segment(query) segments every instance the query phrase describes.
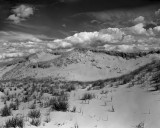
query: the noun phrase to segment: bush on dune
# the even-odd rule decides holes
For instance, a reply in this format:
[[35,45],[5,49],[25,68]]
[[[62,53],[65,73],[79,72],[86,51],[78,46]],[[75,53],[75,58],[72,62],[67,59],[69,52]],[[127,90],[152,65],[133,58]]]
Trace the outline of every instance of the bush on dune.
[[82,96],[81,100],[90,100],[94,98],[96,96],[94,94],[86,93]]
[[33,118],[39,118],[41,115],[40,110],[32,110],[28,113],[28,117]]
[[1,110],[0,112],[2,117],[9,116],[11,115],[11,110],[6,104]]
[[20,128],[23,128],[24,126],[24,122],[22,118],[14,117],[10,119],[5,122],[5,128],[18,128],[16,127]]

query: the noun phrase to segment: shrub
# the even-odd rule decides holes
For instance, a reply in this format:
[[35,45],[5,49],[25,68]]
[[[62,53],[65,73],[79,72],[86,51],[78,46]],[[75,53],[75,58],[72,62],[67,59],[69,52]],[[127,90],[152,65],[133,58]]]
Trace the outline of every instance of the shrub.
[[30,105],[29,108],[30,109],[35,109],[36,107],[36,105],[34,103]]
[[22,98],[22,102],[27,103],[25,102],[29,102],[29,98],[30,97],[26,96]]
[[4,90],[1,86],[0,88],[0,92],[4,92]]
[[15,103],[10,103],[10,104],[9,108],[14,110],[18,110],[18,105]]
[[41,123],[40,119],[31,119],[33,120],[29,123],[34,126],[39,126]]
[[76,106],[74,106],[71,111],[72,112],[76,112]]
[[49,101],[49,105],[52,106],[56,101],[57,103],[57,99],[55,98],[51,98]]
[[41,115],[40,110],[32,110],[28,113],[28,117],[33,118],[39,118]]
[[51,108],[53,110],[60,111],[64,111],[64,112],[68,110],[68,102],[64,101],[56,101],[52,103]]
[[22,118],[14,117],[5,122],[5,128],[11,128],[11,127],[15,128],[19,127],[17,128],[23,128],[24,126],[24,122]]
[[15,105],[16,104],[18,108],[20,104],[20,103],[18,99],[16,97],[15,101]]
[[66,101],[67,103],[68,99],[68,96],[66,95],[62,95],[58,97],[58,101]]
[[94,98],[96,96],[94,94],[86,93],[82,96],[81,100],[90,100]]
[[144,122],[142,122],[138,124],[135,128],[144,128]]
[[44,121],[44,122],[49,123],[51,120],[50,115],[49,115],[47,116],[46,117]]
[[43,69],[51,67],[50,63],[38,63],[38,68],[43,68]]
[[10,116],[11,114],[11,110],[6,104],[1,110],[1,116],[4,116],[2,117],[6,116]]
[[56,91],[52,91],[52,96],[60,96],[61,95],[60,92]]
[[76,89],[74,85],[69,85],[71,86],[67,87],[66,91],[70,92]]

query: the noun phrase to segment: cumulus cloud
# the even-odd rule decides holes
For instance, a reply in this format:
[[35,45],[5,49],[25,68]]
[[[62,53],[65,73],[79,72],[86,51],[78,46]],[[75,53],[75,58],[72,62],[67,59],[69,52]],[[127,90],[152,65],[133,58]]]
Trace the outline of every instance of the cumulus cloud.
[[124,35],[123,41],[122,39],[123,43],[132,43],[136,42],[136,40],[134,36],[130,35],[126,35],[125,37]]
[[12,9],[12,13],[14,13],[8,17],[8,20],[10,20],[17,24],[18,23],[19,23],[24,20],[25,20],[30,17],[30,16],[34,14],[34,8],[28,5],[18,5],[20,6],[16,6],[16,7]]
[[30,54],[31,53],[35,53],[37,51],[42,51],[46,46],[44,45],[47,45],[43,43],[41,39],[38,38],[39,36],[29,34],[20,32],[6,31],[0,31],[0,59],[8,58],[13,57],[18,57]]
[[63,39],[57,39],[47,44],[47,47],[54,49],[58,48],[75,47],[95,47],[104,46],[106,50],[107,49],[112,50],[116,50],[129,51],[138,49],[141,50],[148,50],[148,48],[150,48],[149,44],[155,46],[155,48],[157,47],[156,43],[160,42],[160,38],[158,32],[160,31],[160,27],[158,26],[153,28],[147,29],[144,28],[145,25],[143,23],[139,23],[131,27],[123,28],[109,28],[103,29],[99,31],[89,32],[83,32],[77,33],[72,36],[67,37]]
[[121,29],[117,28],[107,28],[109,29],[104,29],[99,32],[99,38],[104,37],[105,34],[106,36],[106,34],[110,36],[111,37],[110,40],[107,41],[111,41],[113,43],[120,42],[118,41],[122,40],[123,36],[125,36],[125,34]]
[[47,46],[52,49],[60,48],[64,48],[71,47],[73,45],[65,41],[58,39],[54,40],[53,42],[47,43]]
[[105,43],[109,42],[107,43],[116,43],[120,41],[121,39],[122,41],[122,39],[125,34],[120,29],[116,28],[107,28],[109,29],[104,29],[98,32],[99,31],[91,32],[83,32],[77,33],[72,36],[70,36],[64,39],[58,39],[53,41],[53,44],[57,46],[58,44],[62,47],[68,46],[66,47],[78,45],[81,46],[88,45],[92,44],[91,45],[97,41],[99,41],[103,43],[105,42]]
[[139,23],[144,23],[145,22],[145,18],[142,16],[140,16],[138,17],[133,20],[135,24],[136,22],[136,24]]
[[[110,28],[103,29],[99,31],[89,32],[84,32],[76,33],[63,39],[55,39],[52,41],[43,41],[38,37],[41,37],[37,35],[33,35],[25,33],[9,31],[0,31],[0,40],[6,41],[7,42],[3,42],[3,46],[0,42],[0,49],[4,48],[3,52],[0,53],[0,57],[0,58],[11,57],[22,56],[28,54],[34,53],[40,51],[47,50],[51,50],[59,48],[67,48],[82,47],[86,47],[103,48],[106,50],[126,51],[129,52],[133,51],[144,50],[155,49],[160,48],[160,26],[157,26],[152,28],[146,29],[145,27],[145,23],[137,23],[137,24],[131,27],[113,28],[108,27]],[[12,40],[18,40],[17,42]],[[7,50],[9,52],[6,52],[6,48]]]
[[160,26],[156,26],[155,28],[154,26],[154,30],[158,32],[160,32]]
[[158,11],[155,11],[155,15],[158,16],[160,16],[160,9],[156,10]]
[[83,32],[77,33],[72,36],[67,37],[63,39],[57,39],[52,42],[53,43],[48,43],[48,47],[51,48],[55,49],[59,47],[65,48],[66,47],[83,46],[81,47],[90,46],[101,46],[108,43],[112,43],[113,44],[122,42],[124,43],[128,43],[135,42],[135,40],[133,36],[131,35],[127,35],[122,29],[116,28],[106,28],[108,29],[103,29],[99,31],[89,32]]
[[98,35],[98,32],[79,32],[81,33],[77,33],[72,36],[70,36],[64,39],[68,42],[69,42],[73,43],[71,44],[76,43],[74,44],[78,43],[78,44],[82,43],[80,44],[85,43],[92,41],[95,37],[96,39]]
[[145,28],[144,29],[144,24],[142,23],[140,23],[134,26],[129,28],[130,29],[132,33],[137,34],[147,34],[147,32]]

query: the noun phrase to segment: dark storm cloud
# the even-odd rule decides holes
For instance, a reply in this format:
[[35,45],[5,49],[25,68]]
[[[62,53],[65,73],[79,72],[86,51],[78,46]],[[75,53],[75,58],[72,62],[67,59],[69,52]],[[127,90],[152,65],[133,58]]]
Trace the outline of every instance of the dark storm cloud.
[[87,11],[99,11],[113,9],[119,9],[130,8],[134,8],[138,7],[145,6],[157,3],[159,2],[155,0],[81,0],[76,3],[72,4],[72,8],[76,9],[74,10]]
[[47,5],[51,5],[56,3],[60,3],[56,5],[63,8],[60,9],[65,9],[65,8],[77,10],[86,11],[92,11],[108,9],[123,8],[127,8],[143,6],[157,3],[159,1],[157,0],[0,0],[1,3],[8,2],[10,4],[14,5],[19,4],[23,4],[25,3],[38,5],[40,4]]
[[[119,12],[119,9],[126,9],[139,8],[154,4],[159,5],[158,1],[154,0],[0,0],[0,30],[8,30],[25,32],[43,34],[50,36],[53,36],[59,38],[69,34],[72,34],[72,31],[79,31],[77,32],[86,31],[90,31],[99,30],[103,28],[110,27],[115,27],[128,25],[128,20],[130,17],[126,20],[126,17],[123,17],[123,19],[120,19],[122,15],[118,17],[119,13],[114,13],[116,18],[117,15],[116,19],[117,20],[104,22],[105,21],[98,19],[104,16],[103,15],[101,12],[112,11],[110,12],[115,11]],[[23,5],[28,5],[37,9],[32,13],[29,13],[28,17],[22,17],[23,13],[13,13],[13,9],[18,6],[22,6]],[[135,18],[142,15],[136,15],[132,18]],[[15,22],[8,22],[7,18],[8,19]],[[92,22],[95,21],[95,20],[99,22],[99,23]],[[83,13],[82,15],[78,15],[76,14],[81,14],[79,13]],[[149,12],[145,10],[147,14]],[[16,24],[10,24],[12,23],[18,23]],[[66,27],[62,27],[64,26],[64,23]],[[143,10],[140,12],[144,12]],[[25,10],[25,7],[24,9],[21,10]],[[108,16],[109,17],[113,15]],[[104,15],[106,17],[105,14]]]

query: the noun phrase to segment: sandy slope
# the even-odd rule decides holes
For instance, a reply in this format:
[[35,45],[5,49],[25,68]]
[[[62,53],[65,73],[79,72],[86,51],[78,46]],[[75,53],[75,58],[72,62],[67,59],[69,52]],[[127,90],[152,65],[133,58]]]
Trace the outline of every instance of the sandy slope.
[[[147,76],[151,76],[156,74],[159,73],[158,68],[154,71],[149,69],[149,74],[147,75],[147,72],[142,71],[136,76],[143,76],[143,72],[146,79],[142,84],[145,85],[143,89],[139,84],[136,84],[132,87],[128,88],[128,84],[119,86],[120,85],[114,86],[118,88],[109,87],[109,83],[106,82],[105,87],[101,89],[90,90],[89,86],[83,89],[78,86],[76,90],[69,92],[69,111],[65,112],[52,111],[50,114],[51,121],[48,123],[44,122],[46,113],[48,113],[48,108],[36,108],[41,110],[41,124],[38,128],[105,128],[160,128],[160,121],[159,123],[160,116],[160,95],[158,91],[152,92],[147,91],[147,88],[149,88],[150,84],[148,86]],[[108,78],[115,77],[125,74],[136,69],[139,67],[151,62],[155,59],[158,60],[160,55],[155,54],[149,55],[134,59],[125,59],[121,57],[107,55],[103,53],[83,52],[72,51],[64,55],[60,56],[48,54],[43,53],[38,55],[33,56],[24,62],[11,64],[7,66],[5,65],[1,66],[0,72],[2,77],[5,79],[16,78],[24,78],[28,76],[36,78],[52,77],[53,78],[61,78],[67,80],[91,81]],[[29,103],[22,103],[19,110],[13,111],[13,115],[19,114],[25,115],[28,113],[29,109],[28,110]],[[93,99],[84,101],[80,100],[84,93],[90,93],[96,95]],[[25,128],[37,128],[29,124],[30,120],[26,120],[25,124]],[[4,123],[9,117],[0,118],[0,125]],[[48,99],[46,98],[51,96],[45,92],[44,98]],[[4,105],[2,101],[0,101],[0,107],[1,109]],[[75,105],[76,111],[71,113],[71,111]],[[4,95],[3,93],[0,93],[0,97]],[[22,84],[22,88],[24,88],[24,84]],[[158,65],[152,68],[160,66]],[[158,62],[152,65],[154,65],[158,63]],[[140,124],[145,126],[140,126]],[[145,68],[148,70],[148,67]]]
[[95,53],[90,51],[84,52],[76,51],[72,50],[74,51],[69,52],[64,55],[60,56],[61,55],[52,55],[48,53],[39,53],[38,55],[30,57],[29,59],[30,60],[23,63],[17,64],[15,68],[13,68],[9,66],[7,72],[0,74],[3,74],[2,78],[5,79],[9,79],[14,78],[19,79],[27,77],[42,78],[46,77],[57,78],[65,80],[67,80],[92,81],[102,79],[110,78],[120,76],[136,69],[148,63],[152,62],[153,59],[160,59],[158,58],[160,57],[155,54],[149,55],[134,59],[126,59],[118,56],[114,56],[108,55],[104,53]]
[[[147,91],[136,86],[131,88],[126,88],[125,84],[123,86],[115,89],[116,88],[103,88],[104,92],[107,91],[109,92],[105,94],[101,94],[99,93],[103,90],[95,90],[90,91],[90,93],[94,93],[96,95],[95,99],[89,100],[91,101],[83,101],[79,100],[79,99],[86,90],[87,89],[80,89],[76,91],[73,91],[70,96],[70,107],[72,110],[72,106],[76,106],[77,109],[75,113],[69,112],[51,112],[51,122],[41,124],[40,128],[42,127],[47,128],[132,128],[137,126],[142,122],[144,122],[144,127],[147,128],[156,128],[160,127],[160,121],[159,123],[160,113],[160,108],[159,110],[160,104],[160,96],[157,91],[153,93],[145,92]],[[115,110],[114,112],[110,112],[112,106],[113,106]],[[26,127],[30,128],[35,126],[27,126],[27,124],[26,123]]]

